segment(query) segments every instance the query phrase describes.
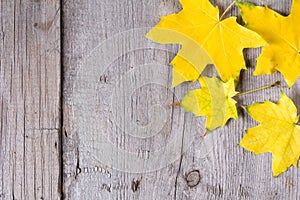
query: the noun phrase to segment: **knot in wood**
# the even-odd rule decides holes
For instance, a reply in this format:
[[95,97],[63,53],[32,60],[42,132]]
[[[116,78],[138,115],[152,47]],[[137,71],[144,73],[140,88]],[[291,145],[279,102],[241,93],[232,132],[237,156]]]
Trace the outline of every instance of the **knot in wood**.
[[200,182],[201,177],[200,174],[199,170],[195,170],[191,171],[187,174],[185,180],[186,178],[187,185],[191,188],[197,186]]
[[138,180],[133,179],[131,184],[131,188],[133,192],[135,192],[139,189],[141,180],[137,179]]

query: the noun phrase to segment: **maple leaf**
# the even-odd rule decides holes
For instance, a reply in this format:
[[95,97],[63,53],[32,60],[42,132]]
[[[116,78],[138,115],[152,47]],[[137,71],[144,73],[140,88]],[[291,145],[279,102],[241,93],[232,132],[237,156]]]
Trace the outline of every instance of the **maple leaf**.
[[[170,43],[178,43],[182,44],[182,48],[171,63],[174,67],[173,72],[173,87],[184,81],[196,81],[207,64],[214,64],[222,80],[226,82],[231,79],[237,80],[241,70],[246,68],[242,51],[244,48],[259,47],[265,45],[265,41],[256,33],[240,25],[236,21],[236,17],[232,17],[222,20],[223,16],[219,17],[219,12],[218,8],[213,6],[208,0],[180,0],[183,8],[178,14],[172,14],[165,17],[161,17],[161,21],[145,36],[155,41],[163,44]],[[206,53],[203,53],[203,48]]]
[[300,28],[299,24],[300,14],[300,0],[294,0],[292,6],[290,16],[285,17],[272,10],[267,7],[255,6],[249,3],[239,2],[237,3],[241,11],[242,17],[246,24],[246,27],[258,33],[268,42],[267,46],[263,47],[262,53],[257,60],[257,66],[254,75],[271,74],[277,70],[282,73],[289,87],[291,87],[300,75]]
[[236,90],[235,92],[234,80],[232,79],[225,83],[215,77],[210,78],[208,77],[200,77],[199,81],[202,87],[201,89],[192,90],[188,92],[186,96],[181,100],[180,105],[184,108],[186,112],[191,112],[195,114],[195,116],[207,116],[206,123],[206,127],[208,130],[212,130],[220,126],[224,126],[229,119],[232,118],[237,119],[236,101],[231,98],[237,94]]
[[260,123],[258,126],[248,129],[246,134],[241,141],[240,144],[244,148],[257,154],[265,152],[271,152],[273,155],[272,167],[274,176],[278,176],[282,172],[286,171],[289,166],[293,164],[296,168],[300,152],[300,127],[297,123],[299,119],[297,115],[297,110],[291,99],[290,99],[282,92],[281,98],[277,104],[267,101],[263,103],[258,103],[248,106],[247,110],[252,117]]

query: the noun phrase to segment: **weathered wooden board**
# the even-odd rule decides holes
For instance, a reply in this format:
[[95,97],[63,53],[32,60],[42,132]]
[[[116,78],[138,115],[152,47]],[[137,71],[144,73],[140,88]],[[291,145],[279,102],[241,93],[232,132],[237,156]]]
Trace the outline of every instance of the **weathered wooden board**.
[[0,7],[0,85],[0,113],[1,117],[0,128],[0,199],[61,199],[61,173],[60,128],[61,124],[60,99],[61,66],[60,61],[60,0],[43,0],[39,1],[33,0],[0,0]]
[[[154,0],[150,1],[130,0],[116,1],[108,0],[70,1],[64,0],[63,5],[64,38],[63,42],[64,90],[63,110],[64,118],[63,153],[64,175],[64,194],[66,199],[300,199],[299,189],[300,171],[294,168],[276,178],[271,175],[271,154],[265,154],[254,156],[237,145],[244,134],[244,130],[256,124],[243,110],[239,109],[240,121],[230,121],[224,129],[218,129],[204,138],[199,137],[203,130],[204,118],[195,119],[190,113],[185,113],[179,108],[173,108],[166,105],[179,100],[189,88],[195,87],[194,83],[184,84],[171,90],[171,68],[168,64],[180,47],[176,45],[157,45],[142,36],[159,21],[159,16],[179,11],[181,6],[177,0]],[[249,70],[243,72],[238,90],[245,91],[263,86],[279,80],[283,82],[281,87],[295,102],[300,109],[299,92],[299,82],[289,91],[280,74],[258,77],[251,76],[255,66],[255,60],[261,49],[244,50]],[[238,99],[238,105],[246,105],[266,99],[274,101],[279,100],[280,88],[273,88],[248,95],[242,96]],[[253,3],[266,4],[283,14],[288,14],[291,1],[263,0],[259,2],[252,0]],[[213,0],[223,11],[232,1]],[[231,14],[238,14],[238,8],[231,8]],[[214,73],[210,67],[206,73]]]

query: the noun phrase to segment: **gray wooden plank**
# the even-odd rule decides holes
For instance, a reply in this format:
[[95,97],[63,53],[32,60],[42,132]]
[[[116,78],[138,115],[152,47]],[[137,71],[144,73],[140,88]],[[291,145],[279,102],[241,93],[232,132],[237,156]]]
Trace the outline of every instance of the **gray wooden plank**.
[[61,156],[60,148],[61,144],[60,137],[60,82],[61,76],[60,67],[60,1],[54,0],[33,1],[29,0],[22,1],[0,0],[0,16],[1,20],[0,33],[0,109],[1,116],[0,131],[0,199],[61,199],[61,170],[60,166]]
[[[244,130],[257,124],[240,108],[238,122],[231,120],[224,129],[218,129],[208,135],[204,139],[200,137],[204,124],[205,118],[195,118],[189,113],[184,113],[182,109],[166,106],[183,97],[189,88],[194,88],[197,84],[187,83],[170,90],[171,80],[171,68],[168,64],[178,50],[179,45],[158,45],[144,38],[144,34],[159,21],[159,16],[179,11],[181,6],[177,0],[159,0],[147,1],[129,0],[117,1],[105,0],[101,1],[91,0],[84,2],[77,0],[73,1],[64,1],[63,11],[64,31],[64,100],[63,104],[64,124],[64,156],[64,194],[66,199],[271,199],[299,199],[299,170],[292,168],[277,178],[272,177],[271,166],[271,154],[265,154],[254,156],[237,145],[244,134]],[[280,89],[286,92],[300,109],[298,94],[299,80],[292,89],[288,90],[280,74],[257,77],[251,75],[260,49],[245,50],[245,56],[249,69],[243,72],[238,90],[245,91],[263,86],[279,80],[283,82],[281,88],[274,88],[239,97],[238,105],[246,105],[266,99],[275,101],[279,99]],[[266,4],[284,14],[288,14],[291,1],[262,0],[257,3]],[[221,10],[225,9],[232,1],[213,0],[213,4],[218,4]],[[238,14],[238,8],[233,8],[228,14]],[[205,72],[211,75],[215,71],[210,68]]]

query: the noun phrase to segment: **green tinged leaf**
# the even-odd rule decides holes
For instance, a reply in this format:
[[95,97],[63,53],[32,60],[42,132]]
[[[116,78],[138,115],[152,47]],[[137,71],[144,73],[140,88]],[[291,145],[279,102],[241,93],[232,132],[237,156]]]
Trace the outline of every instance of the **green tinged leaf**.
[[237,94],[234,87],[234,80],[232,79],[225,83],[215,77],[210,78],[208,77],[200,77],[199,81],[202,87],[203,88],[189,91],[187,95],[181,100],[180,105],[184,108],[186,112],[191,112],[195,114],[195,116],[207,116],[206,127],[208,130],[212,130],[216,128],[221,126],[223,127],[230,118],[237,119],[236,101],[231,98]]

